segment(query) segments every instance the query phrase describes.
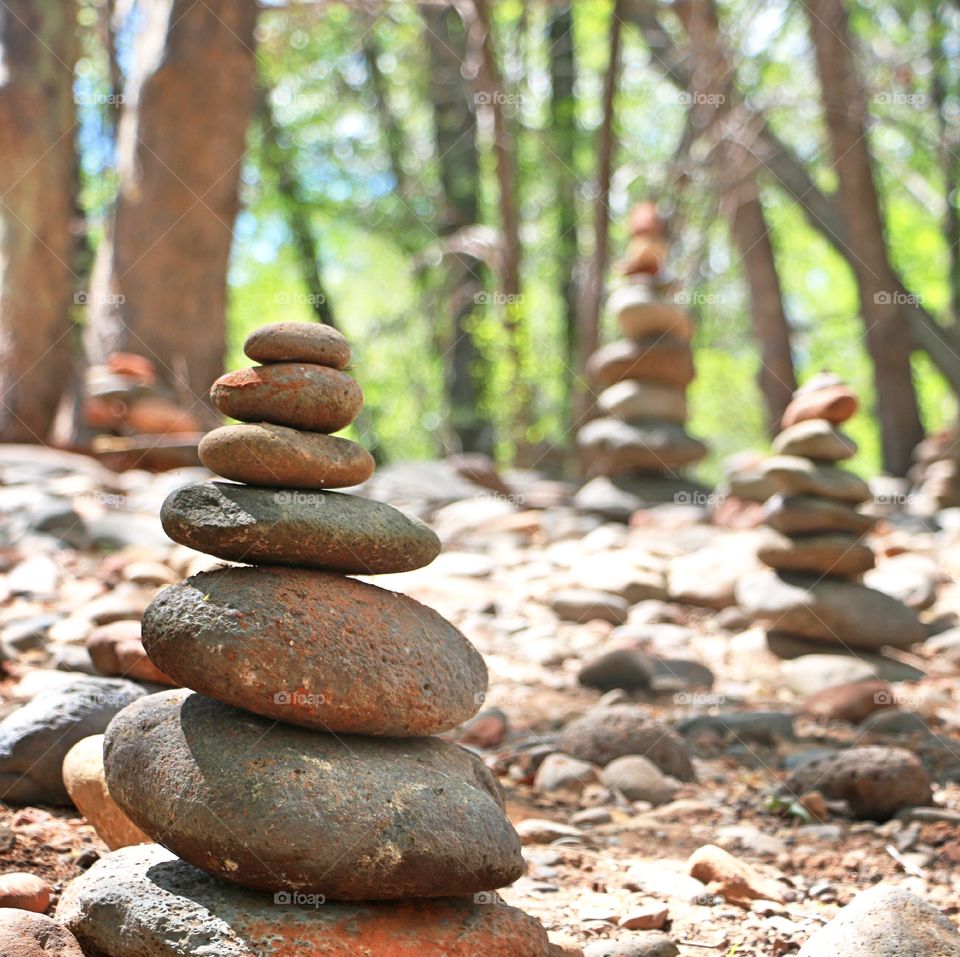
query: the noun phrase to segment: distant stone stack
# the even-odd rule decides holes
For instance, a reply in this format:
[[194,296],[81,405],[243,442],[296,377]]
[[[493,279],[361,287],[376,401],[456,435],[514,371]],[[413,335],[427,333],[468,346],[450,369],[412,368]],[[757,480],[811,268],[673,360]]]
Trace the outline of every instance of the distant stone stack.
[[105,957],[182,957],[193,954],[429,955],[543,957],[551,951],[544,930],[533,918],[500,902],[492,890],[509,884],[525,870],[518,837],[505,815],[500,785],[481,760],[463,748],[434,737],[470,719],[480,709],[487,686],[485,662],[465,637],[439,614],[404,595],[353,579],[348,574],[401,572],[429,564],[441,548],[430,528],[386,504],[329,489],[354,485],[371,476],[373,458],[358,444],[329,434],[354,422],[362,406],[362,391],[346,371],[351,349],[329,326],[283,322],[258,330],[244,343],[247,356],[263,364],[220,377],[210,392],[217,409],[243,423],[217,428],[202,441],[200,453],[205,465],[232,482],[207,482],[180,487],[165,500],[160,517],[169,536],[179,543],[242,565],[206,571],[161,592],[143,615],[143,645],[149,657],[185,688],[151,695],[119,713],[105,732],[104,765],[110,795],[131,820],[157,843],[125,848],[104,858],[68,888],[57,912],[88,952]]
[[840,650],[879,652],[883,646],[906,648],[922,637],[922,628],[913,611],[890,596],[860,584],[860,576],[875,566],[874,552],[863,539],[875,522],[856,507],[872,498],[868,483],[838,465],[856,454],[857,444],[838,428],[858,410],[857,396],[835,376],[826,373],[814,377],[796,392],[782,419],[783,430],[772,443],[776,454],[760,465],[759,474],[779,491],[765,503],[764,518],[773,535],[758,550],[758,557],[774,571],[746,576],[737,587],[740,606],[766,625],[769,648],[786,658],[824,649],[824,644]]
[[913,493],[910,504],[910,511],[921,514],[931,514],[943,509],[960,507],[960,431],[955,427],[929,436],[917,445],[913,454],[915,464],[911,470],[910,477],[913,483]]
[[686,390],[695,374],[691,347],[693,323],[689,313],[678,306],[664,265],[669,248],[664,226],[652,203],[644,202],[635,207],[630,220],[631,237],[626,256],[620,268],[625,280],[610,293],[606,309],[613,314],[624,337],[600,348],[589,360],[586,372],[597,395],[596,406],[600,415],[581,428],[577,437],[588,481],[578,493],[575,502],[581,509],[625,520],[636,509],[659,503],[691,503],[707,490],[682,478],[677,471],[701,460],[708,453],[704,444],[686,432],[687,411]]

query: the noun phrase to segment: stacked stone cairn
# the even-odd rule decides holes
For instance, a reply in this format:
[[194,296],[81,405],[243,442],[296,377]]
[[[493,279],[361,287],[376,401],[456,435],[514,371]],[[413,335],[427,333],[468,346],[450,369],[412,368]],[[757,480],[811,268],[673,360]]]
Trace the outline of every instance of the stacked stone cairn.
[[580,429],[578,439],[588,481],[579,492],[575,503],[582,509],[625,520],[638,508],[665,502],[691,502],[707,491],[679,477],[678,470],[700,461],[708,452],[704,444],[686,432],[687,405],[685,392],[695,374],[690,343],[694,328],[690,314],[676,303],[683,298],[673,293],[673,284],[664,266],[668,248],[664,225],[652,203],[644,202],[635,207],[630,220],[631,239],[625,261],[619,266],[625,280],[608,295],[607,309],[615,318],[623,337],[597,350],[587,363],[587,375],[598,394],[596,405],[599,415]]
[[960,507],[960,429],[954,427],[928,437],[918,444],[913,453],[914,464],[910,473],[914,493],[911,498],[910,510],[920,514],[931,514],[943,509]]
[[131,820],[157,843],[126,847],[102,859],[67,889],[57,915],[97,957],[330,954],[539,957],[551,952],[544,930],[533,918],[500,902],[492,890],[513,882],[524,870],[518,837],[506,817],[499,784],[481,761],[465,749],[435,737],[474,716],[483,700],[488,678],[483,659],[463,635],[437,613],[407,597],[346,575],[401,572],[426,565],[439,553],[439,540],[426,525],[385,504],[328,489],[356,485],[372,475],[374,461],[360,445],[330,434],[353,423],[362,407],[361,389],[345,371],[351,348],[334,329],[310,323],[281,323],[259,328],[245,342],[245,353],[262,365],[221,376],[210,391],[217,409],[242,423],[216,429],[204,438],[199,454],[210,469],[235,483],[205,482],[174,490],[162,507],[162,525],[174,541],[235,563],[195,576],[160,593],[143,618],[143,642],[150,659],[185,687],[148,696],[116,715],[104,738],[104,763],[109,793]]
[[764,519],[772,535],[758,548],[758,557],[774,571],[748,575],[737,585],[738,602],[756,619],[766,622],[769,649],[785,658],[818,651],[880,652],[884,646],[907,648],[922,637],[922,628],[914,612],[894,598],[860,583],[860,576],[875,566],[874,552],[864,540],[875,520],[857,509],[871,498],[870,488],[862,479],[838,465],[856,455],[857,444],[838,428],[858,410],[858,400],[853,391],[834,375],[821,372],[796,391],[782,418],[783,429],[773,442],[775,455],[762,463],[758,473],[778,490],[764,505]]

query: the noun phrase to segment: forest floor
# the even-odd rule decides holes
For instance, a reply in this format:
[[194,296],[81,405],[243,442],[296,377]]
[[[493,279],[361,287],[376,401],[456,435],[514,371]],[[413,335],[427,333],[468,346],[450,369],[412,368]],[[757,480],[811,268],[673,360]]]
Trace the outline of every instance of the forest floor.
[[[559,501],[544,511],[499,494],[461,501],[430,501],[423,489],[441,486],[430,473],[416,497],[388,496],[428,517],[444,541],[445,553],[429,568],[374,580],[425,602],[455,623],[484,654],[491,676],[481,719],[465,739],[502,779],[509,816],[522,832],[529,871],[501,896],[542,920],[553,942],[577,949],[638,934],[629,923],[658,925],[685,955],[792,954],[861,890],[884,880],[911,889],[957,921],[960,902],[960,705],[957,658],[940,660],[921,646],[899,660],[927,672],[920,680],[891,682],[896,707],[919,716],[929,730],[918,738],[879,739],[849,721],[804,714],[804,693],[784,677],[784,664],[765,649],[763,632],[742,619],[728,596],[738,573],[750,565],[755,531],[716,528],[696,509],[664,508],[630,528],[579,515]],[[0,491],[0,530],[4,535],[0,631],[31,616],[50,615],[56,622],[43,646],[6,654],[6,676],[0,685],[3,713],[11,713],[25,697],[24,676],[80,667],[86,608],[112,594],[117,614],[137,614],[149,589],[124,580],[124,570],[135,563],[158,561],[178,575],[206,560],[165,542],[156,520],[160,500],[182,477],[114,476],[18,463],[15,477],[28,476],[35,513],[55,499],[68,504],[84,528],[85,548],[45,550],[48,533],[12,528],[11,501],[26,494],[8,467]],[[596,781],[572,788],[551,788],[533,774],[565,725],[597,708],[629,701],[665,722],[732,712],[770,712],[794,719],[795,735],[778,736],[774,722],[732,734],[708,723],[684,737],[696,771],[696,782],[683,783],[666,803],[634,802]],[[856,819],[842,802],[828,801],[816,817],[776,796],[784,777],[805,753],[830,751],[865,742],[918,748],[933,771],[935,813],[913,817],[909,811],[883,822]],[[0,810],[0,873],[29,870],[48,881],[57,897],[67,883],[107,849],[75,810],[11,806]],[[713,686],[604,692],[582,687],[577,679],[584,662],[623,644],[708,667]],[[909,551],[936,559],[935,602],[922,614],[932,635],[960,621],[960,593],[954,584],[954,566],[960,567],[960,536],[896,520],[881,524],[871,539],[881,557]],[[617,563],[661,575],[663,594],[631,602],[625,623],[562,621],[550,605],[556,589],[596,585]],[[778,889],[781,900],[738,901],[715,886],[697,896],[681,880],[692,852],[717,844]],[[673,587],[671,562],[713,550],[715,566],[699,573],[702,606],[691,602],[697,584]],[[36,562],[37,588],[14,576],[25,561]]]

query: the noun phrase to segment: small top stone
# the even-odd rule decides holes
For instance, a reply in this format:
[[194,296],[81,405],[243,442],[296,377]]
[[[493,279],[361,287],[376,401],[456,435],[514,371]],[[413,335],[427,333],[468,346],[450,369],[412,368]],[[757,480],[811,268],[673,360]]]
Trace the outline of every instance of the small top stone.
[[248,336],[244,344],[244,352],[252,360],[263,363],[286,362],[308,362],[343,370],[348,365],[351,355],[350,345],[340,332],[328,325],[306,322],[278,322],[261,326]]

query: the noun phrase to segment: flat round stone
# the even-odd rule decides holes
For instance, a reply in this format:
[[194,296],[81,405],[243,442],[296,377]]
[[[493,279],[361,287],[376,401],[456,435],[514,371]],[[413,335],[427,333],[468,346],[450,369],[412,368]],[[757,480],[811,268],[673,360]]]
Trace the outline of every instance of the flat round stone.
[[836,428],[833,424],[823,419],[806,419],[787,428],[774,438],[772,444],[773,450],[780,454],[802,456],[818,461],[833,462],[841,461],[854,457],[858,448],[856,442],[850,437]]
[[761,561],[773,568],[783,571],[839,576],[854,576],[862,574],[875,566],[875,558],[872,549],[858,540],[857,536],[839,533],[791,536],[773,535],[758,548],[757,555]]
[[351,903],[327,901],[315,895],[284,893],[268,896],[217,880],[155,844],[127,848],[105,856],[68,885],[58,906],[56,917],[80,939],[86,952],[111,957],[250,957],[255,954],[276,957],[423,957],[546,957],[551,951],[544,928],[532,917],[503,903],[494,893],[468,898]]
[[256,564],[276,564],[370,574],[403,572],[429,564],[439,553],[441,545],[435,533],[423,523],[386,504],[344,493],[278,489],[215,482],[187,485],[172,491],[161,507],[161,523],[168,536],[179,543],[226,560]]
[[681,339],[660,336],[636,340],[620,340],[601,347],[588,360],[586,370],[590,380],[602,389],[625,379],[646,380],[682,388],[690,384],[694,376],[694,366],[690,345]]
[[210,392],[213,403],[222,414],[244,422],[264,422],[317,432],[332,433],[344,428],[356,419],[362,407],[363,397],[359,385],[344,372],[321,365],[301,363],[278,363],[244,369],[225,374],[215,381]]
[[659,420],[680,424],[684,423],[687,417],[687,403],[683,389],[630,379],[616,383],[605,390],[597,397],[597,407],[602,412],[628,422]]
[[309,322],[278,322],[264,325],[253,331],[244,342],[243,351],[253,361],[263,363],[292,362],[312,363],[342,370],[348,365],[351,355],[351,348],[342,334],[329,325]]
[[[839,424],[851,418],[859,408],[859,402],[854,392],[848,386],[837,383],[807,388],[801,386],[784,412],[781,422],[784,429],[802,421],[814,419],[823,419],[835,424]],[[822,380],[829,383],[833,380]]]
[[447,730],[473,717],[487,687],[487,673],[482,657],[458,630],[435,611],[406,596],[336,574],[303,570],[234,567],[200,574],[162,591],[148,608],[143,619],[143,641],[152,660],[172,667],[182,685],[261,715],[328,732],[422,737]]
[[786,534],[847,532],[860,536],[870,531],[876,522],[872,516],[860,513],[846,503],[811,495],[783,495],[778,493],[767,500],[764,506],[764,520],[772,529]]
[[771,480],[781,493],[821,496],[857,505],[872,498],[872,494],[866,482],[855,474],[829,464],[818,464],[800,456],[788,455],[776,455],[762,462],[758,469],[761,475]]
[[504,815],[498,782],[480,760],[464,749],[435,738],[380,738],[326,735],[257,716],[203,696],[178,690],[146,696],[144,706],[127,708],[109,725],[103,759],[110,793],[132,820],[154,839],[185,860],[225,881],[271,892],[301,892],[344,900],[383,900],[472,894],[509,884],[524,872],[519,839]]
[[347,487],[362,484],[373,474],[375,463],[369,452],[359,444],[343,438],[264,423],[220,427],[207,434],[201,441],[198,450],[201,462],[214,473],[233,481],[262,486],[275,486],[310,489]]
[[688,313],[671,303],[663,301],[647,283],[630,283],[613,290],[607,300],[607,308],[615,317],[624,335],[635,338],[668,334],[689,342],[693,333],[693,323]]
[[799,574],[777,573],[771,570],[762,570],[742,576],[736,586],[737,601],[742,610],[754,620],[764,622],[769,630],[786,632],[831,644],[870,651],[878,651],[884,646],[907,649],[924,638],[925,630],[916,613],[892,597],[858,583]]
[[577,445],[586,452],[589,464],[588,475],[612,475],[638,471],[665,471],[698,461],[706,455],[707,451],[703,443],[687,434],[681,426],[673,423],[627,423],[612,417],[602,417],[587,423],[577,434]]

